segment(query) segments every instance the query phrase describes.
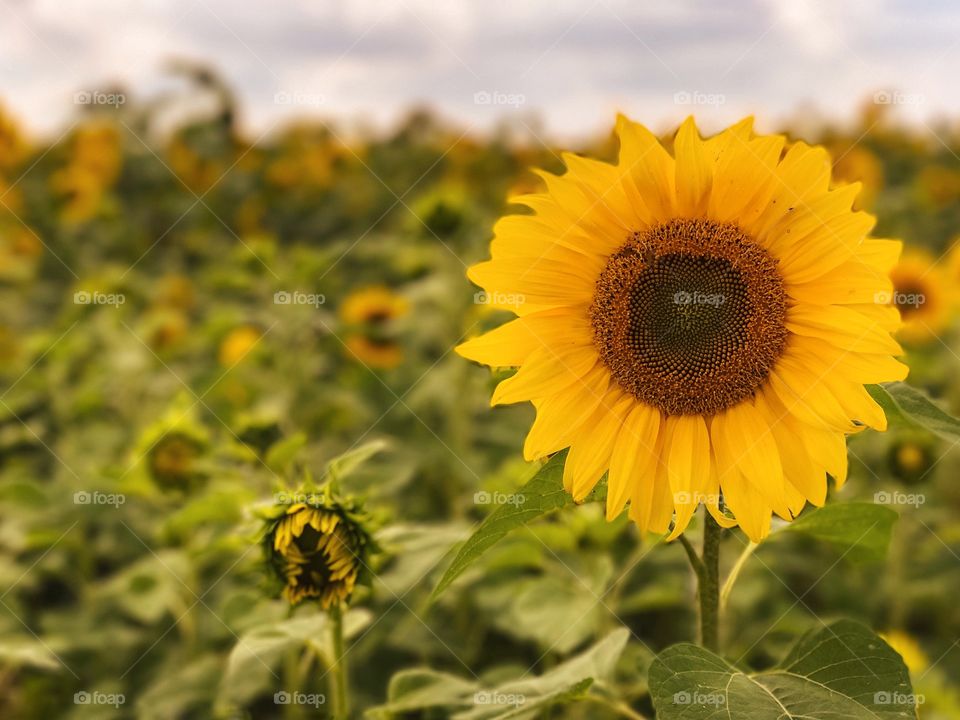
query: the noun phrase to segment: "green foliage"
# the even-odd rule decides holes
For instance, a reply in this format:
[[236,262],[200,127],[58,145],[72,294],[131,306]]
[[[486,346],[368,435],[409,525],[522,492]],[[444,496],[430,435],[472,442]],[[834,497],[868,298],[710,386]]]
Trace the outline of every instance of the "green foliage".
[[869,629],[853,621],[839,621],[808,632],[776,667],[757,673],[746,672],[704,648],[688,644],[675,645],[659,654],[650,669],[651,692],[659,720],[693,720],[731,716],[740,720],[830,720],[840,717],[851,720],[904,719],[916,716],[916,703],[907,669],[899,655]]
[[803,513],[798,519],[783,527],[784,531],[806,534],[833,545],[846,557],[859,562],[880,562],[886,557],[894,526],[898,516],[894,510],[879,505],[864,503],[835,503]]

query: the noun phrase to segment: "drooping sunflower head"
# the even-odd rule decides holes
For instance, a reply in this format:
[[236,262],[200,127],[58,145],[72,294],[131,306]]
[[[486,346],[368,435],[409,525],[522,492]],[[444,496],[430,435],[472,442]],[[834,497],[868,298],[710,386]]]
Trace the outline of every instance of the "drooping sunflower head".
[[285,496],[304,500],[290,504],[280,504],[267,522],[264,545],[268,562],[277,579],[283,584],[282,596],[294,606],[307,599],[315,599],[325,609],[348,601],[358,582],[366,573],[373,542],[364,525],[364,518],[358,507],[349,501],[339,501],[321,493],[301,493]]
[[863,385],[904,378],[907,368],[892,357],[902,351],[890,335],[900,323],[897,309],[888,303],[893,289],[889,274],[900,253],[900,242],[869,238],[875,219],[851,208],[860,186],[832,187],[827,151],[798,142],[788,146],[782,136],[756,136],[748,119],[705,141],[690,119],[676,133],[672,154],[644,127],[619,118],[620,158],[615,166],[564,153],[566,175],[541,174],[547,191],[513,198],[534,213],[503,218],[496,224],[490,260],[471,267],[468,275],[493,299],[523,297],[522,305],[500,304],[520,317],[457,348],[463,356],[493,366],[519,368],[496,388],[492,404],[532,401],[538,413],[523,450],[530,460],[570,447],[563,483],[579,502],[607,472],[607,516],[612,519],[630,503],[630,515],[644,531],[681,533],[700,502],[726,527],[738,523],[754,541],[767,535],[772,512],[789,521],[809,502],[823,504],[829,474],[842,484],[847,471],[845,435],[868,426],[885,429],[885,416]]
[[899,310],[903,323],[897,335],[907,342],[920,343],[934,339],[944,328],[948,320],[949,304],[946,297],[947,285],[934,257],[926,250],[912,248],[905,253],[891,272],[893,287],[892,302]]

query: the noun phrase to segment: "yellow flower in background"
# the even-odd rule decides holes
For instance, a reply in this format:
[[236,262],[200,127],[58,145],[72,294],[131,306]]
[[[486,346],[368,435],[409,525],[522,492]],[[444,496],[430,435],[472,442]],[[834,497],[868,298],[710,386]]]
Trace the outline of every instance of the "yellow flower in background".
[[921,673],[926,670],[930,663],[929,659],[918,642],[910,635],[900,630],[891,630],[879,634],[902,658],[909,671],[914,674]]
[[722,525],[739,524],[754,542],[768,535],[772,512],[789,521],[808,503],[824,504],[828,472],[841,485],[847,474],[845,435],[867,427],[886,429],[886,418],[863,385],[905,378],[908,368],[892,357],[902,351],[890,335],[900,325],[897,310],[876,300],[893,289],[888,275],[900,254],[900,242],[870,238],[874,217],[851,210],[859,184],[830,189],[830,160],[825,150],[798,142],[786,149],[783,136],[754,136],[749,118],[705,141],[690,118],[679,128],[671,156],[647,129],[621,116],[617,124],[621,152],[616,166],[565,153],[566,175],[542,174],[547,192],[513,198],[535,214],[501,218],[491,244],[492,260],[471,267],[468,277],[484,288],[491,303],[508,311],[518,296],[517,319],[457,348],[463,356],[493,366],[520,368],[493,393],[492,404],[532,401],[538,413],[523,450],[530,461],[569,447],[563,486],[580,502],[608,470],[607,517],[613,520],[630,502],[630,516],[643,531],[682,533],[701,501]]
[[233,329],[223,340],[220,345],[218,357],[221,365],[227,368],[231,368],[238,364],[251,353],[259,342],[262,335],[261,331],[255,327],[247,325]]
[[123,159],[119,129],[111,123],[99,122],[82,126],[77,130],[73,140],[73,153],[71,164],[84,170],[98,180],[102,188],[109,188],[115,183],[121,171]]
[[393,369],[403,361],[403,351],[395,336],[391,322],[409,313],[409,301],[384,286],[370,286],[351,293],[340,306],[339,313],[342,322],[349,330],[345,343],[349,352],[363,364],[380,369]]
[[348,295],[339,308],[339,313],[342,321],[347,324],[354,325],[360,325],[386,322],[401,317],[409,311],[409,304],[407,300],[385,286],[377,285],[359,289]]
[[893,304],[899,309],[903,323],[897,336],[907,342],[918,343],[933,340],[946,326],[950,312],[945,279],[934,257],[926,250],[910,248],[903,255],[891,273],[894,289],[892,297]]
[[222,162],[214,157],[207,157],[198,152],[183,136],[177,136],[171,142],[167,150],[167,157],[173,171],[184,184],[195,193],[201,194],[207,192],[224,174],[225,168]]
[[358,360],[371,368],[384,369],[392,369],[400,365],[403,359],[403,351],[399,344],[387,339],[378,339],[356,334],[346,337],[345,344],[350,353]]
[[104,189],[97,175],[78,165],[69,165],[50,175],[50,185],[55,194],[59,196],[63,203],[61,214],[62,219],[69,224],[75,224],[82,223],[94,217],[99,209],[104,196]]
[[836,160],[834,164],[834,177],[838,180],[845,182],[860,182],[862,186],[861,191],[856,199],[854,207],[868,209],[874,206],[877,195],[883,186],[884,180],[883,166],[879,158],[868,149],[860,145],[856,145],[846,148],[840,148],[835,151]]
[[270,563],[279,579],[284,583],[283,597],[294,606],[308,598],[316,599],[324,610],[348,601],[366,565],[367,554],[371,543],[357,516],[347,507],[324,499],[320,504],[296,503],[283,510],[280,516],[271,520],[265,538],[265,545]]
[[25,138],[18,124],[12,116],[6,112],[4,108],[0,105],[0,173],[7,172],[17,167],[24,159],[28,150]]

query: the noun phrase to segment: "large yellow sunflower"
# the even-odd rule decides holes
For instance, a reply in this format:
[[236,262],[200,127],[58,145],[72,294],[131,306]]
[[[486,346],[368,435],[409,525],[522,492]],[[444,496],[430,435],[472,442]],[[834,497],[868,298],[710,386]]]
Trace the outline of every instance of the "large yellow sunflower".
[[890,335],[899,325],[898,311],[888,303],[893,288],[888,275],[900,252],[900,242],[868,238],[875,219],[851,208],[860,184],[831,189],[829,156],[823,149],[798,142],[787,147],[782,136],[754,136],[750,118],[705,141],[690,118],[677,130],[672,156],[647,129],[621,116],[617,124],[621,152],[616,166],[564,153],[565,176],[542,173],[547,192],[513,198],[533,213],[504,217],[496,224],[490,260],[471,267],[468,276],[493,298],[522,296],[526,302],[510,309],[520,317],[457,348],[463,356],[493,366],[519,366],[519,371],[496,388],[492,404],[532,401],[538,414],[523,448],[530,460],[570,447],[563,475],[565,488],[580,502],[608,470],[607,517],[613,519],[630,503],[630,515],[643,531],[682,533],[701,501],[723,526],[738,524],[754,542],[768,534],[772,512],[789,521],[809,502],[820,505],[825,501],[828,472],[841,485],[847,473],[845,435],[868,426],[883,430],[887,420],[863,384],[904,379],[908,368],[892,357],[902,351]]

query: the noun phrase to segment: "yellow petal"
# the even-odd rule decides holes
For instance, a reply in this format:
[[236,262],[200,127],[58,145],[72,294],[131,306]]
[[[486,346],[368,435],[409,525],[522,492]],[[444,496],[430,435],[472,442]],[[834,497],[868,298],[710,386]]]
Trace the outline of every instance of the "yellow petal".
[[[645,514],[649,517],[658,460],[657,441],[661,423],[660,412],[656,409],[637,402],[624,419],[613,450],[609,471],[606,513],[608,521],[618,516],[632,495],[647,507]],[[636,486],[643,486],[639,493],[633,493]]]

